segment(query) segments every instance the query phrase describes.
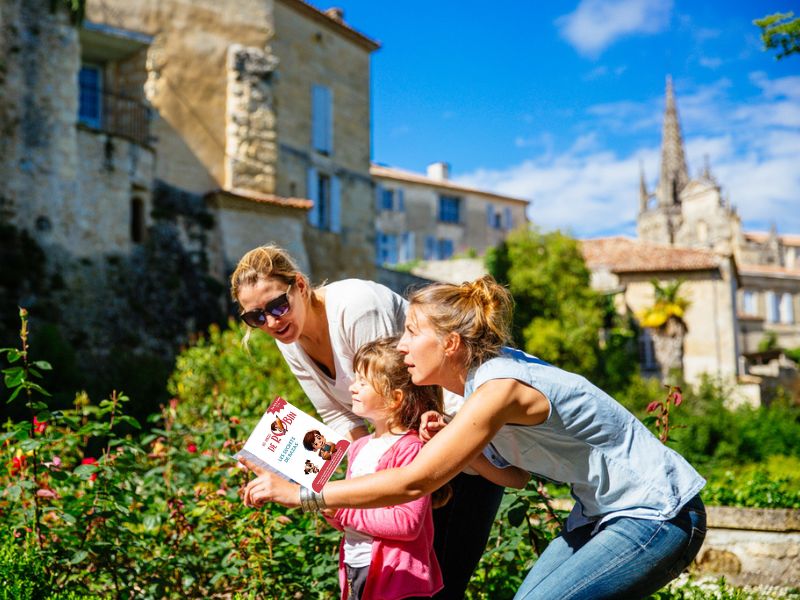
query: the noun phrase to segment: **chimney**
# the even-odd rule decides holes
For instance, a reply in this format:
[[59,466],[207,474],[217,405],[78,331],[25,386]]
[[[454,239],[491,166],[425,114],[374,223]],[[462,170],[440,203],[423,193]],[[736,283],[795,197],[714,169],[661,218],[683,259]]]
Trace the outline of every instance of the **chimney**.
[[336,21],[342,23],[344,20],[344,9],[339,7],[333,7],[323,11],[327,16]]
[[450,165],[445,162],[435,162],[428,165],[427,170],[427,176],[432,179],[439,180],[449,180],[449,173]]

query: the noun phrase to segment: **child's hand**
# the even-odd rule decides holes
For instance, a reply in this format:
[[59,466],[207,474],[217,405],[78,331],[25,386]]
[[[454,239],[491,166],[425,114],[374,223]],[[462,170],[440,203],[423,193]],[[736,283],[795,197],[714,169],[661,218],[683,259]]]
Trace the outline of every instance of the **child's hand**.
[[439,431],[445,427],[446,423],[444,416],[436,411],[426,411],[420,418],[419,437],[425,442],[429,441]]

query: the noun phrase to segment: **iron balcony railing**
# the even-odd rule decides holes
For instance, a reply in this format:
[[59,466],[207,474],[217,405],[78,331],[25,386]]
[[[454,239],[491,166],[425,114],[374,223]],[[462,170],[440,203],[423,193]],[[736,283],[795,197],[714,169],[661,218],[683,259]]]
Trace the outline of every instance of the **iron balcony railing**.
[[80,86],[80,92],[78,122],[92,128],[108,133],[125,137],[136,143],[143,145],[150,145],[150,130],[151,112],[149,108],[140,101],[104,90],[87,86]]

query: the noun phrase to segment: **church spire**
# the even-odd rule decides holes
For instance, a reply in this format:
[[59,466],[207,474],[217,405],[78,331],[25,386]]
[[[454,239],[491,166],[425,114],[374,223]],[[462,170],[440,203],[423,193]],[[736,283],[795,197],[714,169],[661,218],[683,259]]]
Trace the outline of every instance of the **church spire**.
[[647,187],[644,168],[643,164],[640,160],[640,213],[646,212],[648,209],[649,193]]
[[678,194],[689,181],[683,144],[671,76],[667,75],[666,84],[666,104],[662,131],[661,170],[657,193],[660,206],[669,206],[677,203]]

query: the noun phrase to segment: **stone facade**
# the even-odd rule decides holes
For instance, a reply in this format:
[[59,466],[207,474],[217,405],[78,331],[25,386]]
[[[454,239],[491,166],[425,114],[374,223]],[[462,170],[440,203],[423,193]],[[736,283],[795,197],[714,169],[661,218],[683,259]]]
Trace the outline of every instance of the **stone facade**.
[[671,245],[678,247],[707,248],[723,256],[731,256],[737,264],[739,279],[736,291],[737,319],[736,328],[740,350],[745,356],[755,352],[768,335],[774,335],[776,345],[785,348],[800,347],[800,235],[778,235],[775,230],[768,233],[744,231],[739,215],[729,201],[723,197],[722,188],[712,173],[708,159],[700,177],[691,179],[686,166],[677,108],[672,86],[668,79],[664,123],[661,176],[655,194],[649,194],[642,175],[640,190],[640,211],[637,222],[638,237],[643,241]]
[[[155,176],[170,185],[208,197],[223,229],[218,230],[220,278],[224,278],[246,249],[271,242],[292,249],[298,262],[307,266],[314,280],[374,274],[372,222],[374,213],[369,172],[370,138],[369,54],[379,46],[345,24],[340,13],[326,14],[299,0],[236,0],[233,4],[199,0],[172,0],[132,3],[121,0],[87,1],[87,16],[90,21],[143,32],[153,37],[146,59],[146,93],[153,110],[152,130],[158,159]],[[312,130],[319,118],[313,99],[318,88],[327,92],[329,101],[325,115],[332,140],[331,148],[318,148]]]
[[0,188],[4,219],[34,235],[38,243],[51,251],[81,257],[130,252],[136,243],[141,242],[148,224],[156,154],[143,138],[136,139],[128,121],[146,110],[139,97],[112,96],[97,128],[86,127],[77,122],[79,104],[78,70],[83,61],[98,61],[105,55],[102,72],[110,87],[116,80],[124,85],[135,79],[136,65],[142,65],[147,39],[109,28],[77,31],[64,11],[51,11],[49,2],[5,2],[1,53],[4,58],[3,90],[0,111],[3,124]]
[[483,255],[486,250],[499,244],[512,229],[526,225],[528,221],[526,214],[528,201],[463,186],[449,180],[447,164],[436,163],[430,166],[426,176],[373,164],[371,172],[376,182],[375,201],[377,213],[375,224],[377,263],[382,264],[394,264],[421,261],[438,261],[465,254]]
[[[654,279],[663,285],[680,278],[683,282],[679,293],[690,302],[682,319],[687,327],[683,343],[683,376],[688,382],[697,383],[704,374],[715,375],[729,381],[736,378],[738,367],[738,352],[736,332],[735,295],[737,276],[735,262],[731,259],[703,249],[679,248],[620,237],[582,241],[582,249],[587,265],[592,270],[592,287],[613,295],[617,312],[635,317],[655,302]],[[653,333],[642,329],[639,342],[642,373],[663,377],[662,366],[658,364],[653,345]]]

